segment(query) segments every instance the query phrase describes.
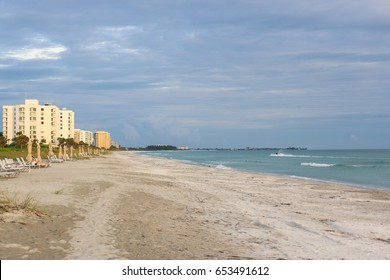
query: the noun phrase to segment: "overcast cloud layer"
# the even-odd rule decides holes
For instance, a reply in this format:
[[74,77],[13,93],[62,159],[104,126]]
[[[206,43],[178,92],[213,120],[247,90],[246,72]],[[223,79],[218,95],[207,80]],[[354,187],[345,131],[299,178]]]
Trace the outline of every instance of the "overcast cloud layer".
[[72,109],[76,115],[76,127],[88,130],[107,130],[122,146],[143,146],[151,144],[187,145],[193,147],[282,147],[294,145],[316,148],[390,148],[390,2],[386,0],[342,0],[338,1],[296,0],[192,0],[98,1],[0,0],[0,105],[22,104],[25,97]]

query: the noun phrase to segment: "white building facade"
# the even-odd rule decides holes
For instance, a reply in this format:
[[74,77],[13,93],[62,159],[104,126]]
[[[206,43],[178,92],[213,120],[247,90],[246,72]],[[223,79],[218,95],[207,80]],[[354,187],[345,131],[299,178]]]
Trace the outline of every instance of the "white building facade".
[[75,129],[74,132],[74,139],[76,143],[78,143],[82,142],[89,145],[94,145],[94,134],[93,132],[79,129]]
[[63,108],[63,109],[59,111],[59,137],[67,139],[68,138],[73,138],[74,136],[74,112],[65,108]]
[[3,134],[7,139],[7,143],[10,144],[18,132],[21,132],[32,140],[37,139],[40,143],[44,139],[48,143],[58,144],[57,138],[61,137],[66,138],[72,138],[74,134],[74,112],[66,109],[61,110],[56,106],[49,104],[40,105],[38,100],[28,99],[30,100],[25,100],[25,104],[8,106],[3,106]]

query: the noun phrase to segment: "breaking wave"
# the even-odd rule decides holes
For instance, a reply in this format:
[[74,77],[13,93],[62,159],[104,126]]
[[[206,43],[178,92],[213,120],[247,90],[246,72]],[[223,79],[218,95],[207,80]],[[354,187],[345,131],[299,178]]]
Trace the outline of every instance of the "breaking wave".
[[223,165],[224,164],[219,164],[214,167],[218,169],[230,170],[232,169],[228,167]]
[[270,156],[275,157],[293,157],[304,158],[317,157],[317,156],[301,155],[286,154],[282,153],[273,153],[271,154],[270,155]]
[[307,155],[297,155],[291,154],[277,153],[273,153],[269,155],[272,157],[283,157],[300,158],[318,158],[341,159],[346,159],[350,157],[345,157],[339,156],[341,157],[333,156],[325,156]]
[[312,162],[314,163],[301,163],[301,166],[319,167],[331,167],[337,165],[335,164],[322,163],[318,163]]

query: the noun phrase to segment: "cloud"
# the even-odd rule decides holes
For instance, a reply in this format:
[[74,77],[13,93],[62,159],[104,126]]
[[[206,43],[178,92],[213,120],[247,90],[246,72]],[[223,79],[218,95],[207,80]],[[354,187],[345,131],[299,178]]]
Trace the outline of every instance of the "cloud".
[[[301,128],[302,138],[313,133],[313,128],[317,126],[331,132],[331,125],[348,123],[365,131],[368,126],[362,119],[368,119],[381,124],[381,131],[385,131],[388,126],[390,100],[388,96],[390,63],[390,35],[390,8],[387,0],[346,0],[342,1],[288,0],[262,1],[255,0],[129,1],[83,1],[69,0],[51,4],[46,1],[2,1],[0,5],[2,26],[0,37],[8,39],[0,41],[0,78],[2,85],[1,96],[11,96],[16,104],[21,104],[25,91],[29,97],[64,105],[77,111],[77,123],[93,129],[103,126],[113,130],[113,137],[121,140],[123,145],[141,145],[145,143],[195,140],[204,146],[216,139],[226,138],[224,132],[241,130],[242,137],[259,138],[265,131],[270,141],[288,141],[290,132]],[[232,140],[231,145],[240,145]]]
[[127,61],[124,57],[131,56],[132,58],[145,56],[148,51],[146,48],[136,47],[138,41],[133,37],[138,34],[143,33],[143,28],[136,26],[127,25],[125,26],[105,26],[96,28],[91,32],[88,35],[84,42],[79,47],[80,51],[87,57],[92,56],[96,57],[100,56],[99,60],[113,59],[115,57],[120,59],[115,61],[119,63]]
[[143,28],[136,26],[132,26],[128,25],[126,26],[107,26],[98,28],[95,32],[96,33],[100,35],[117,38],[124,38],[124,37],[143,32]]
[[23,41],[27,43],[24,47],[15,48],[9,47],[3,47],[3,54],[0,58],[5,59],[14,59],[19,61],[40,60],[57,60],[61,59],[63,53],[69,50],[68,48],[61,44],[57,44],[52,42],[48,37],[43,34],[39,33],[34,33],[32,34],[27,34]]
[[12,51],[8,51],[3,57],[3,58],[14,59],[22,61],[33,60],[57,60],[61,58],[61,54],[66,51],[67,51],[67,48],[63,46],[59,45],[60,46],[56,46],[41,48],[24,48]]
[[139,49],[126,47],[114,42],[107,41],[104,41],[100,42],[96,42],[90,45],[86,46],[85,47],[86,50],[91,50],[101,52],[105,52],[114,55],[127,55],[125,54],[132,55],[136,55],[140,54],[141,51]]

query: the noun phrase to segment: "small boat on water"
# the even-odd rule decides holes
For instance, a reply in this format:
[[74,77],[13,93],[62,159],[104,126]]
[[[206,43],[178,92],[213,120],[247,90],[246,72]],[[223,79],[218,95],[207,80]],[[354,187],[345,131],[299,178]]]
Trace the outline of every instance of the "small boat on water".
[[284,156],[286,155],[281,152],[284,150],[279,150],[278,152],[270,154],[270,156]]

